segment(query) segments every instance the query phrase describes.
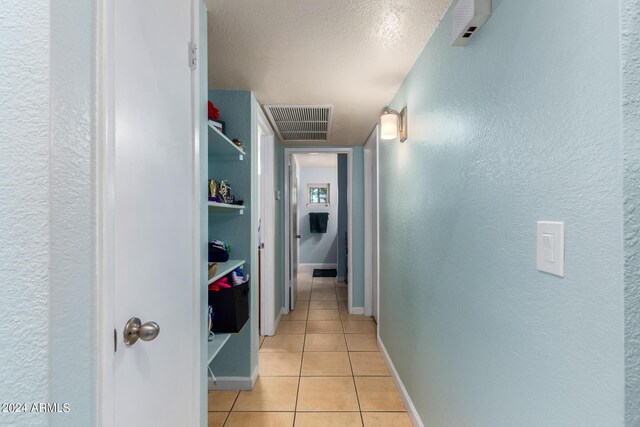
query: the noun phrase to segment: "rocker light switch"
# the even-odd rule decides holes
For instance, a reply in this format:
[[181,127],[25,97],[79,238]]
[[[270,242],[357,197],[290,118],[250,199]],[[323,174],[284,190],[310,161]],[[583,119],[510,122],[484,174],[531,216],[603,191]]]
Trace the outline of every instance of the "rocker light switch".
[[559,276],[564,278],[564,222],[559,222],[538,221],[537,226],[537,270]]
[[543,233],[542,237],[543,249],[543,257],[544,257],[543,261],[547,263],[554,263],[554,249],[553,251],[554,238],[553,234]]

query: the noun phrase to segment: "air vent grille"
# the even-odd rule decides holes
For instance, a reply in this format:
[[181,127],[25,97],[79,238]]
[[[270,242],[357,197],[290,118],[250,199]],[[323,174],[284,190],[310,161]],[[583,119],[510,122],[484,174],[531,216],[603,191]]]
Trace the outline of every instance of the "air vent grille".
[[264,107],[268,117],[282,141],[294,142],[315,141],[328,141],[330,135],[333,105],[265,105]]

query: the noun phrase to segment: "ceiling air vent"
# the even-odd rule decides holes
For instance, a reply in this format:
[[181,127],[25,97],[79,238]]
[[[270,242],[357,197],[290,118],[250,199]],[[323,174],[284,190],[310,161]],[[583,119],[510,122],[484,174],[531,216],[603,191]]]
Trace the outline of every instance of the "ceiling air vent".
[[281,140],[289,142],[326,142],[329,138],[331,128],[333,105],[264,105],[266,113]]

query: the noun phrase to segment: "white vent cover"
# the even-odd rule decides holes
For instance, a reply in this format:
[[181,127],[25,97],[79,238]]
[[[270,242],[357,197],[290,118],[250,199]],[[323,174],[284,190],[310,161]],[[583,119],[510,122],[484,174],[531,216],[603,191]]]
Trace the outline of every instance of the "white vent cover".
[[265,111],[281,140],[290,142],[294,141],[299,142],[308,142],[312,141],[317,142],[328,141],[331,128],[333,105],[264,105]]
[[492,12],[492,4],[491,0],[459,0],[452,11],[452,46],[457,46],[461,47],[466,46],[479,30],[482,25],[488,20]]

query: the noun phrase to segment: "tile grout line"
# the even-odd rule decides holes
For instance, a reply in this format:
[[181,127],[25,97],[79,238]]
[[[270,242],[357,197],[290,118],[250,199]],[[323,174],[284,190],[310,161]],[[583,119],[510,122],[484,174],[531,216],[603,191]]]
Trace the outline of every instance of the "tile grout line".
[[[299,398],[299,394],[302,377],[302,368],[303,366],[306,341],[308,322],[308,318],[309,306],[307,306],[307,316],[305,322],[305,327],[303,340],[303,344],[301,356],[301,360],[298,378],[298,385],[296,395],[296,400],[294,408],[294,413],[293,426],[295,426],[298,410],[298,406],[297,408]],[[312,282],[311,289],[313,289],[313,280]],[[309,299],[311,296],[311,290],[310,292]]]
[[224,422],[223,423],[223,427],[226,425],[229,420],[231,413],[236,404],[241,392],[242,391],[238,391],[238,392],[231,407],[227,413],[227,415]]

